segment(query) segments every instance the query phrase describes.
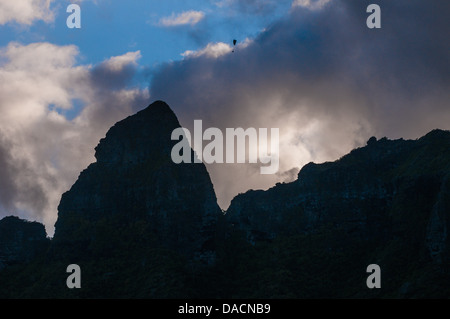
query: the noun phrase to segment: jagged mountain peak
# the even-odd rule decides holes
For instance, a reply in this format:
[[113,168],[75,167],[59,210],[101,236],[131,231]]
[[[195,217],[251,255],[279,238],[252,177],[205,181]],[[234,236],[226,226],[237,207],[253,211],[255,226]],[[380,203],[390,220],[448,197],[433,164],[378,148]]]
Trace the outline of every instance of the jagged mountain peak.
[[[174,163],[171,158],[171,148],[178,142],[171,139],[172,130],[181,126],[174,113],[165,102],[157,101],[141,111],[115,124],[100,141],[96,149],[97,161],[82,172],[70,191],[63,194],[59,207],[58,219],[55,228],[55,241],[75,242],[84,241],[83,245],[88,246],[98,238],[100,224],[114,231],[115,227],[123,228],[123,234],[132,232],[127,225],[139,223],[148,229],[147,235],[153,238],[155,243],[190,255],[202,252],[205,243],[211,241],[215,222],[220,215],[220,210],[208,172],[203,164]],[[121,236],[120,232],[114,236]]]
[[95,156],[98,162],[111,163],[123,161],[142,160],[143,158],[150,157],[152,153],[156,154],[162,151],[169,154],[172,143],[170,137],[172,131],[180,126],[177,117],[168,105],[162,101],[156,101],[144,109],[116,123],[107,133],[105,138],[101,139],[95,150]]

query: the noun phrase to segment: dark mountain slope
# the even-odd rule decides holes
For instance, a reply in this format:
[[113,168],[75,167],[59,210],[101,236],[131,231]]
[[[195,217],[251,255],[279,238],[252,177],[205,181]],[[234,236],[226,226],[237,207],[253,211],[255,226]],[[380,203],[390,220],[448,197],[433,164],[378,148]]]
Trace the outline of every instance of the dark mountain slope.
[[[450,241],[448,235],[450,224],[450,132],[435,130],[420,139],[413,141],[382,139],[378,141],[372,138],[366,147],[356,149],[336,162],[306,165],[300,172],[297,181],[286,184],[280,184],[266,191],[250,191],[234,198],[227,212],[227,218],[234,226],[234,232],[242,232],[245,238],[256,246],[267,245],[284,251],[292,260],[279,261],[278,266],[295,276],[296,269],[305,275],[304,268],[312,270],[306,275],[309,288],[315,284],[309,281],[320,276],[322,281],[338,284],[335,288],[324,292],[321,296],[365,296],[364,281],[360,281],[360,287],[348,283],[358,280],[353,271],[359,271],[358,278],[364,278],[365,267],[372,263],[380,263],[392,284],[384,289],[370,293],[385,296],[401,296],[410,294],[421,298],[421,293],[449,296],[450,288],[438,289],[441,278],[448,278]],[[311,249],[317,257],[304,257]],[[302,295],[301,288],[296,288],[296,295]],[[414,291],[419,286],[422,292]],[[282,241],[284,246],[278,246]]]
[[0,220],[0,271],[6,267],[31,261],[33,259],[38,255],[43,254],[51,241],[46,236],[45,228],[42,224],[35,222],[29,222],[10,215]]
[[[43,258],[0,274],[0,282],[8,278],[0,290],[0,296],[14,297],[115,298],[161,298],[191,296],[197,292],[198,283],[190,282],[205,269],[214,265],[216,258],[217,222],[223,215],[218,205],[211,181],[204,164],[174,164],[171,158],[172,147],[179,141],[171,141],[172,131],[180,126],[175,115],[166,103],[157,101],[145,109],[115,124],[96,147],[96,161],[83,171],[71,189],[62,196],[51,246]],[[66,267],[70,264],[78,264],[82,271],[82,289],[69,290],[66,286]]]
[[[171,140],[172,131],[180,126],[176,117],[167,104],[159,101],[134,115],[114,125],[96,147],[96,162],[81,173],[77,181],[68,192],[63,195],[59,207],[58,221],[55,226],[54,242],[59,245],[75,245],[88,249],[99,244],[99,240],[116,242],[106,237],[111,236],[120,238],[125,235],[128,226],[134,227],[138,224],[146,229],[148,239],[153,240],[155,245],[174,250],[190,257],[213,252],[211,244],[214,239],[215,224],[221,213],[209,176],[203,164],[174,164],[171,159],[171,148],[178,142]],[[113,233],[107,234],[108,227]]]

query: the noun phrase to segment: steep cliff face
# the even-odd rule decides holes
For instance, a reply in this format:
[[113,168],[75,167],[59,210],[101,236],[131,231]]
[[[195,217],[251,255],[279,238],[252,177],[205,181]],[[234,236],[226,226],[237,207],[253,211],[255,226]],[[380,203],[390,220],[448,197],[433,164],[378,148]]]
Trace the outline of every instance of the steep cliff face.
[[89,250],[95,247],[103,251],[116,242],[118,238],[127,238],[131,236],[142,236],[135,239],[147,245],[170,248],[187,256],[212,254],[212,243],[214,239],[215,225],[221,213],[217,205],[216,198],[210,178],[203,164],[174,164],[171,158],[172,147],[179,141],[171,141],[172,130],[181,126],[175,115],[166,103],[157,101],[145,109],[115,124],[97,146],[95,156],[97,161],[84,170],[70,190],[63,195],[59,207],[58,219],[55,228],[54,242],[59,245],[77,246]]
[[[309,163],[299,172],[297,181],[278,185],[266,191],[249,191],[234,198],[225,216],[232,225],[230,238],[242,238],[232,247],[242,247],[245,241],[252,247],[233,253],[242,256],[238,262],[232,262],[228,269],[238,269],[239,265],[245,264],[247,269],[235,274],[236,278],[247,278],[234,283],[245,296],[264,297],[303,296],[307,298],[341,297],[352,298],[392,297],[399,298],[448,297],[450,293],[448,285],[450,278],[450,240],[448,234],[450,223],[450,132],[436,130],[417,140],[392,140],[371,138],[366,146],[355,150],[337,161],[320,164]],[[373,262],[381,267],[383,281],[382,289],[367,289],[363,280],[366,267]]]
[[449,239],[447,233],[450,217],[449,203],[450,149],[450,132],[435,130],[420,139],[412,141],[382,139],[378,141],[372,138],[365,147],[357,149],[335,162],[319,164],[310,163],[301,170],[296,181],[288,184],[280,184],[266,191],[250,191],[234,198],[227,212],[227,218],[239,229],[244,232],[249,241],[270,240],[277,237],[312,233],[324,228],[338,230],[356,240],[383,243],[397,237],[403,237],[408,244],[426,247],[436,261],[448,260]]
[[43,253],[48,246],[50,241],[46,236],[45,228],[42,224],[35,222],[28,222],[17,217],[10,216],[0,220],[0,271],[8,266],[28,262],[38,255]]

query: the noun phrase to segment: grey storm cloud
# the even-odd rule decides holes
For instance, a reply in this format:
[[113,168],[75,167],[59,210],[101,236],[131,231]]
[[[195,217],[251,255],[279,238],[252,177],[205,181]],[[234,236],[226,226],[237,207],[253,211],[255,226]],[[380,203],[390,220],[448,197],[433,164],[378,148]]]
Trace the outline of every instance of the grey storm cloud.
[[15,195],[17,191],[16,186],[14,181],[14,177],[16,173],[16,167],[10,163],[14,161],[9,154],[9,144],[4,138],[0,137],[0,176],[2,177],[0,180],[0,202],[3,209],[10,209]]
[[[45,190],[36,179],[28,179],[25,183],[21,183],[20,179],[24,176],[34,175],[32,165],[25,159],[15,159],[11,156],[12,142],[4,138],[0,137],[0,207],[5,211],[13,213],[16,208],[15,204],[18,202],[27,201],[32,202],[36,211],[41,213],[45,211],[46,206],[48,199]],[[51,175],[46,177],[52,179]]]
[[98,89],[109,90],[113,90],[122,88],[127,86],[136,74],[136,67],[132,65],[125,65],[122,69],[118,70],[113,70],[107,66],[104,62],[96,66],[91,70],[91,83]]
[[435,128],[449,129],[450,125],[450,81],[450,50],[448,17],[450,13],[450,2],[444,0],[422,1],[417,0],[375,1],[381,8],[382,29],[368,29],[366,7],[374,1],[331,0],[319,10],[312,10],[305,6],[294,6],[288,16],[274,23],[248,44],[237,47],[234,53],[229,52],[216,57],[206,54],[194,54],[181,61],[165,64],[153,76],[150,89],[151,98],[165,100],[173,107],[183,126],[191,130],[194,119],[202,119],[205,127],[280,127],[280,173],[273,176],[260,176],[252,167],[215,164],[208,166],[222,206],[226,206],[233,196],[250,188],[268,188],[277,181],[292,180],[292,169],[300,167],[310,161],[335,160],[353,148],[364,144],[370,136],[397,138],[416,138]]

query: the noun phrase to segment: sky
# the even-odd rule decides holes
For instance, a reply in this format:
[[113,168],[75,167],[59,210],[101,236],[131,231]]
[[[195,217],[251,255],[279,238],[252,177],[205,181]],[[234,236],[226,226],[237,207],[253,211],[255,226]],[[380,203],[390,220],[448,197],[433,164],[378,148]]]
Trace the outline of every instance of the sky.
[[[356,147],[363,146],[371,136],[416,139],[435,128],[450,129],[450,26],[448,22],[450,4],[448,0],[202,0],[143,1],[103,0],[64,1],[48,0],[0,0],[0,217],[14,215],[44,223],[49,235],[53,234],[59,200],[76,180],[80,172],[94,161],[94,147],[114,123],[144,108],[156,100],[164,100],[171,106],[183,126],[193,131],[194,119],[202,119],[204,127],[233,128],[280,128],[280,171],[273,175],[261,175],[257,164],[207,164],[221,208],[226,209],[234,196],[250,189],[267,189],[278,183],[294,181],[301,167],[309,162],[334,161]],[[381,7],[381,29],[368,29],[366,7],[373,2]],[[65,11],[72,2],[81,7],[81,28],[67,28],[66,20],[70,14]]]

